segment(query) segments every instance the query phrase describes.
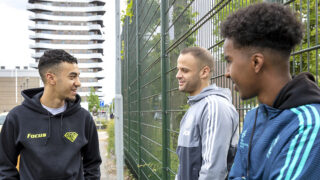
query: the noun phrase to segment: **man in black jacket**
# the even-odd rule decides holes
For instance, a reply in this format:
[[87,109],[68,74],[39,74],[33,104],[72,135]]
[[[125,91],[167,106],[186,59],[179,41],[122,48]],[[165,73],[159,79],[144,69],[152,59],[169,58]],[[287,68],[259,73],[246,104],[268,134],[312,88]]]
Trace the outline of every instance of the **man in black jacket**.
[[[97,131],[93,120],[89,112],[80,107],[81,98],[77,93],[77,88],[81,85],[79,79],[79,71],[76,58],[62,50],[47,50],[40,59],[38,67],[40,75],[44,84],[44,88],[40,88],[24,90],[22,94],[25,99],[22,104],[11,110],[7,117],[0,135],[0,179],[55,179],[64,180],[75,179],[79,180],[88,179],[100,179],[100,167],[101,161]],[[20,171],[16,171],[17,158],[20,153]]]

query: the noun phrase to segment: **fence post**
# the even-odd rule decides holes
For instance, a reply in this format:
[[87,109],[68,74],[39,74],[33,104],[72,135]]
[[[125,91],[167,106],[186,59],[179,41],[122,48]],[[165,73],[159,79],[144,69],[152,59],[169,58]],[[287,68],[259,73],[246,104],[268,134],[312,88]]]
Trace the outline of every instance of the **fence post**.
[[168,178],[167,170],[168,166],[168,156],[167,151],[168,147],[167,126],[167,112],[166,114],[167,108],[167,94],[166,68],[167,67],[166,63],[167,59],[166,50],[166,39],[167,19],[166,11],[167,9],[167,0],[161,0],[161,72],[162,98],[162,143],[163,141],[162,148],[162,167],[163,173],[162,178],[163,180],[167,180]]
[[137,109],[138,117],[137,115],[138,121],[138,178],[141,179],[141,138],[141,112],[140,93],[140,61],[139,63],[140,56],[139,37],[139,8],[138,0],[136,0],[135,3],[135,16],[136,20],[135,24],[136,30],[136,59],[137,77]]
[[123,168],[124,168],[123,163],[123,101],[121,89],[122,78],[121,73],[121,63],[120,46],[121,42],[120,37],[120,2],[117,0],[115,2],[115,20],[116,26],[115,24],[116,41],[115,46],[116,46],[115,50],[116,72],[116,77],[118,80],[117,79],[116,84],[115,109],[115,138],[116,158],[117,180],[124,180],[123,171],[124,173]]
[[126,68],[127,74],[127,111],[128,129],[128,155],[132,155],[130,154],[131,150],[131,148],[130,141],[131,143],[130,136],[131,129],[130,116],[130,89],[129,72],[129,53],[128,46],[129,42],[128,33],[129,35],[128,27],[129,19],[127,18],[125,18],[125,23],[126,39],[125,43],[126,47],[126,52],[125,50],[126,56],[126,60],[127,70]]

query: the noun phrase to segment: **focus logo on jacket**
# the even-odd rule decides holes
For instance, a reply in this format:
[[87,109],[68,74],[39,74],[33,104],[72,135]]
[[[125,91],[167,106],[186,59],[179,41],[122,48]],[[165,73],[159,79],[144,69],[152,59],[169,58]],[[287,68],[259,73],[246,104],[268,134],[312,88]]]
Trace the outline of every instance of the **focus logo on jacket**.
[[76,132],[66,132],[64,136],[66,138],[70,141],[73,142],[75,141],[78,135]]
[[27,135],[27,139],[32,138],[30,139],[39,138],[43,138],[47,136],[47,134],[46,133],[34,134],[28,133]]

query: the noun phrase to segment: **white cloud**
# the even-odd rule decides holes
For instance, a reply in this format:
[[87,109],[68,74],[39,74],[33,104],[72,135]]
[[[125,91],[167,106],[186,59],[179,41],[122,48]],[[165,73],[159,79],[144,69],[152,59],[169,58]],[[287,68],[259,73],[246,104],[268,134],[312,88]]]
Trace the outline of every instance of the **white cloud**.
[[13,67],[17,65],[23,66],[27,66],[33,61],[31,57],[31,50],[29,49],[29,45],[31,42],[29,39],[30,32],[28,29],[28,24],[30,24],[28,18],[29,14],[28,11],[15,8],[11,4],[9,5],[2,2],[0,4],[0,21],[2,25],[0,29],[0,56],[1,54],[0,64],[1,66],[5,65],[6,66]]
[[[109,0],[106,4],[106,12],[104,16],[104,24],[105,28],[104,29],[105,33],[104,52],[104,66],[105,78],[106,79],[102,80],[103,84],[103,90],[105,94],[104,101],[105,99],[105,104],[109,104],[115,96],[115,82],[120,80],[115,78],[115,72],[115,20],[115,0]],[[126,5],[126,0],[122,0],[120,3],[120,12],[125,9]]]
[[115,96],[115,9],[115,5],[114,1],[111,1],[106,4],[105,9],[106,7],[106,12],[104,16],[104,25],[105,27],[103,29],[105,33],[104,35],[105,39],[104,46],[104,67],[105,79],[102,80],[103,86],[103,91],[105,95],[104,99],[105,103],[105,104],[109,104]]
[[12,8],[19,10],[24,10],[26,9],[26,5],[28,1],[29,0],[1,0],[1,4],[6,4],[6,5],[11,7]]

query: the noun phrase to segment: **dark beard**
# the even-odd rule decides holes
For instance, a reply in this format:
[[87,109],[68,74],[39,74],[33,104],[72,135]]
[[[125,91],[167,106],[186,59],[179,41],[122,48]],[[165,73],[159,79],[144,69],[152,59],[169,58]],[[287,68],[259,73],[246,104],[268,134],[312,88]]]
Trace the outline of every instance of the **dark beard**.
[[69,102],[74,103],[76,99],[76,96],[74,99],[68,98],[64,99]]

